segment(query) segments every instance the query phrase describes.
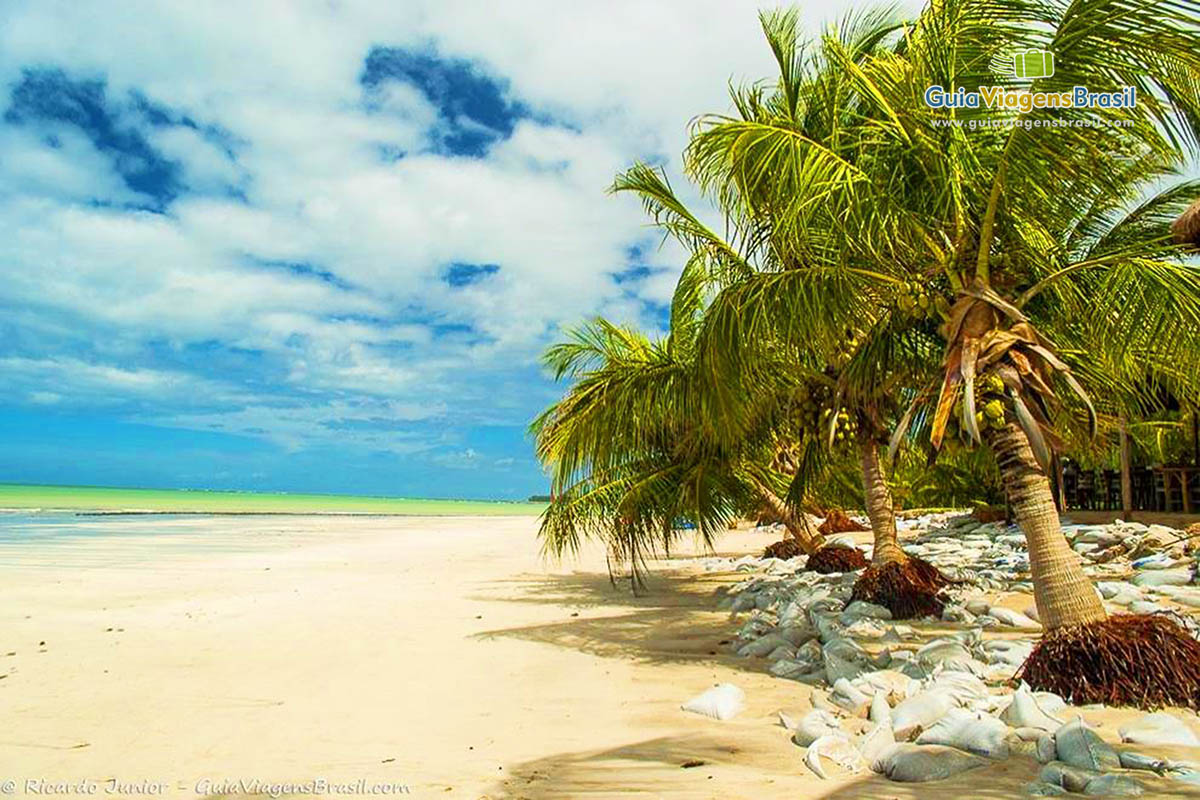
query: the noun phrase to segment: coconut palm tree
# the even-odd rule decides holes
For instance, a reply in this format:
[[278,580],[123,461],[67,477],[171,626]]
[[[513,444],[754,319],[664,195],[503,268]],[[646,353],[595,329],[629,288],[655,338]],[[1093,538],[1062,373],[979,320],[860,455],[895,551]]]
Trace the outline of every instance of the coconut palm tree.
[[[1124,638],[1125,621],[1110,620],[1061,532],[1046,471],[1061,410],[1095,413],[1075,365],[1101,350],[1117,362],[1132,350],[1175,372],[1200,348],[1200,279],[1170,240],[1169,224],[1195,195],[1195,185],[1176,181],[1179,172],[1196,154],[1200,104],[1200,6],[1193,0],[1165,4],[1109,0],[1063,3],[1045,0],[933,0],[913,23],[864,54],[833,35],[818,43],[819,58],[805,57],[786,14],[763,17],[781,74],[772,92],[755,86],[734,95],[739,114],[701,119],[688,151],[688,170],[717,202],[783,264],[802,264],[802,269],[744,275],[714,300],[708,314],[712,362],[737,371],[742,341],[764,335],[833,347],[847,319],[884,319],[898,309],[915,280],[945,309],[943,372],[937,386],[919,393],[936,402],[929,429],[936,447],[959,400],[962,428],[996,454],[1010,502],[1027,539],[1039,616],[1048,631],[1025,674],[1075,698],[1200,704],[1200,668],[1185,678],[1144,668],[1154,662],[1145,641],[1195,659],[1195,641],[1161,618],[1138,629],[1141,644],[1122,653],[1135,663],[1115,664],[1111,641]],[[1098,93],[1134,87],[1138,104],[1127,108],[932,108],[925,100],[929,87],[1071,92],[1076,85]],[[1057,71],[1028,83],[993,66],[1029,49],[1051,51]],[[841,67],[835,90],[814,91],[810,77],[818,61]],[[1195,392],[1196,376],[1177,375],[1179,386]],[[1090,664],[1092,668],[1062,675],[1062,664]],[[811,125],[813,115],[839,124]]]

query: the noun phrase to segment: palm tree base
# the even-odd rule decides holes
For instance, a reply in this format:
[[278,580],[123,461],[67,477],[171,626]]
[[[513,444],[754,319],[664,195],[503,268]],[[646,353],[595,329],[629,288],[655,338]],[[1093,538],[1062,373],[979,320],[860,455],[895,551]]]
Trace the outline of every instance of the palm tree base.
[[805,551],[797,540],[791,538],[787,538],[767,546],[764,551],[763,558],[775,558],[783,560],[791,559],[805,554]]
[[847,547],[838,545],[824,546],[811,556],[807,562],[806,569],[823,574],[847,572],[858,570],[868,566],[869,562],[864,553],[857,548]]
[[949,579],[930,563],[912,555],[901,561],[893,561],[880,565],[871,565],[859,577],[852,590],[852,600],[861,600],[883,606],[891,611],[893,619],[909,619],[931,615],[940,618],[946,601],[940,596],[941,590],[950,583]]
[[1147,615],[1117,615],[1102,621],[1050,630],[1039,641],[1015,678],[1026,682],[1035,690],[1052,691],[1074,704],[1101,703],[1114,706],[1133,706],[1146,709],[1179,706],[1200,710],[1200,643],[1182,626],[1165,614]]

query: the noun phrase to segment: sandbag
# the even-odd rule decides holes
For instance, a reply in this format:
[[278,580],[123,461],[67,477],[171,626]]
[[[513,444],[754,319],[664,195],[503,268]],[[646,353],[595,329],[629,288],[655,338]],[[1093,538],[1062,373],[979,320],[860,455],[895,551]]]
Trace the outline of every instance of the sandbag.
[[1116,774],[1105,774],[1093,778],[1084,788],[1084,794],[1092,796],[1116,797],[1125,796],[1141,796],[1144,792],[1144,787],[1136,780],[1128,776]]
[[907,740],[913,738],[922,730],[930,726],[957,705],[951,692],[945,689],[925,691],[903,701],[892,709],[892,726],[894,734],[898,740]]
[[892,780],[900,782],[923,782],[943,779],[967,770],[980,767],[988,763],[985,759],[948,747],[937,745],[921,745],[898,743],[880,753],[872,763],[872,769]]
[[1164,712],[1148,714],[1121,726],[1118,730],[1122,742],[1153,745],[1179,745],[1191,747],[1200,746],[1200,738],[1181,720]]
[[1095,770],[1077,767],[1058,761],[1052,761],[1044,766],[1039,774],[1039,779],[1044,782],[1061,787],[1070,792],[1079,793],[1083,792],[1088,783],[1095,778],[1099,777],[1101,773]]
[[1040,624],[1021,613],[1001,606],[991,606],[987,613],[998,620],[1004,625],[1017,628],[1024,630],[1037,630],[1041,628]]
[[935,744],[944,745],[991,758],[1007,758],[1011,751],[1007,741],[1009,727],[993,717],[982,714],[978,715],[964,709],[955,708],[950,710],[939,720],[921,732],[916,740],[916,744]]
[[890,732],[891,726],[891,709],[886,696],[883,692],[878,692],[872,698],[868,713],[868,719],[877,723],[887,723]]
[[745,701],[745,692],[732,684],[723,683],[715,686],[686,702],[681,706],[682,710],[703,715],[718,720],[725,720],[733,718],[744,709]]
[[871,697],[855,688],[846,678],[839,678],[833,685],[830,697],[831,702],[848,712],[853,716],[861,716],[867,709],[871,702]]
[[1056,753],[1058,760],[1073,767],[1103,771],[1120,768],[1119,757],[1115,750],[1103,740],[1078,717],[1064,725],[1055,732]]
[[792,739],[798,746],[807,747],[822,737],[841,733],[839,718],[826,710],[816,709],[807,713],[792,725],[793,733]]
[[872,763],[886,750],[896,744],[894,736],[889,721],[882,721],[877,724],[864,736],[859,744],[859,750],[863,757],[868,763]]
[[1020,728],[1035,728],[1047,731],[1055,731],[1063,725],[1063,721],[1054,717],[1045,711],[1027,685],[1023,681],[1014,694],[1008,707],[1000,714],[1000,718],[1010,726]]
[[808,746],[804,759],[805,764],[819,777],[823,779],[827,778],[822,758],[827,758],[842,768],[852,772],[857,772],[862,764],[862,757],[849,740],[843,733],[821,737]]

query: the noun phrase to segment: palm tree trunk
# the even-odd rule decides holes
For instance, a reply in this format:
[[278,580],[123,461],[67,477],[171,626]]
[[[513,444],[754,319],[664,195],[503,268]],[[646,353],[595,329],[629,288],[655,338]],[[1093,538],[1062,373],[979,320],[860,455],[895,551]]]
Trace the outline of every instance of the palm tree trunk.
[[888,563],[905,561],[907,557],[899,545],[895,517],[894,502],[879,459],[878,446],[874,440],[866,439],[860,445],[861,461],[867,510],[873,532],[874,544],[872,564],[878,567]]
[[1038,615],[1046,630],[1104,620],[1107,615],[1094,587],[1083,571],[1077,556],[1071,549],[1063,536],[1048,479],[1034,456],[1025,432],[1018,424],[1010,422],[998,430],[988,428],[985,436],[996,457],[1016,519],[1026,538]]
[[782,498],[777,495],[766,485],[755,480],[754,485],[762,501],[770,510],[785,526],[790,536],[798,542],[807,555],[813,555],[824,543],[821,535],[811,529],[804,513],[795,514]]

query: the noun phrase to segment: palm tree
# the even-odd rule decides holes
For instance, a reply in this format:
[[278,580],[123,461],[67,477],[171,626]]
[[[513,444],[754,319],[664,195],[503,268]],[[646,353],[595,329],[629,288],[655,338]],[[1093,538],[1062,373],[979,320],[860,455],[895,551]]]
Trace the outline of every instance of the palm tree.
[[[901,306],[902,292],[916,280],[949,307],[939,332],[946,343],[942,376],[933,392],[932,442],[939,446],[951,412],[961,399],[961,427],[994,451],[1010,501],[1028,542],[1036,602],[1047,633],[1024,674],[1075,699],[1200,704],[1200,667],[1184,678],[1147,669],[1146,635],[1123,654],[1136,663],[1116,664],[1110,644],[1129,628],[1124,620],[1110,620],[1061,532],[1045,470],[1062,410],[1095,413],[1073,366],[1102,351],[1112,363],[1134,350],[1175,373],[1200,347],[1200,279],[1169,239],[1169,224],[1196,194],[1196,185],[1178,182],[1159,192],[1196,153],[1200,106],[1200,6],[1193,0],[1165,4],[1109,0],[1063,3],[1046,0],[935,0],[897,36],[876,38],[866,54],[835,35],[822,38],[816,57],[803,57],[788,14],[763,17],[781,72],[774,92],[753,88],[734,95],[739,114],[701,119],[689,149],[689,170],[716,201],[782,263],[804,268],[744,276],[714,301],[709,315],[713,351],[735,353],[745,339],[765,334],[832,347],[845,319],[883,319]],[[1130,109],[1036,108],[1027,113],[979,108],[936,109],[923,102],[928,87],[1026,89],[1015,77],[995,75],[992,64],[1029,49],[1053,51],[1057,72],[1032,82],[1034,91],[1067,92],[1078,85],[1097,93],[1135,86],[1139,103]],[[1152,623],[1154,646],[1195,658],[1195,641],[1161,618]],[[813,84],[814,65],[840,66],[841,76]],[[1198,378],[1179,374],[1178,386],[1194,394]],[[1091,666],[1062,675],[1063,663]],[[738,367],[736,355],[713,359]]]
[[[763,357],[763,351],[791,351],[796,362],[787,374],[806,382],[809,393],[822,388],[826,416],[810,423],[827,427],[830,451],[838,443],[856,450],[874,539],[873,564],[860,581],[860,598],[885,604],[899,617],[941,612],[936,594],[946,580],[932,567],[903,553],[897,538],[894,504],[880,452],[897,417],[894,398],[905,385],[936,368],[934,311],[924,290],[913,294],[910,308],[882,314],[877,303],[863,302],[866,287],[859,278],[872,275],[860,258],[834,239],[812,240],[802,253],[784,239],[796,217],[772,195],[779,187],[763,188],[757,182],[747,190],[761,198],[751,210],[735,194],[717,194],[739,257],[697,264],[680,281],[696,290],[719,289],[716,306],[706,313],[701,338],[701,367],[722,390],[713,411],[726,420],[737,420],[746,405],[736,387],[758,387],[781,377],[775,360]],[[733,93],[741,120],[772,128],[781,120],[812,140],[862,137],[860,116],[848,102],[853,90],[844,64],[858,64],[883,48],[900,28],[888,12],[872,12],[850,18],[828,36],[825,47],[807,56],[798,44],[795,12],[765,13],[763,27],[780,66],[781,78],[773,94],[758,85]],[[659,224],[692,226],[695,220],[656,172],[641,164],[618,178],[617,189],[637,192]],[[787,190],[797,190],[822,174],[794,164]],[[811,487],[805,472],[794,479],[789,499],[798,504]],[[787,305],[799,296],[803,308]]]

